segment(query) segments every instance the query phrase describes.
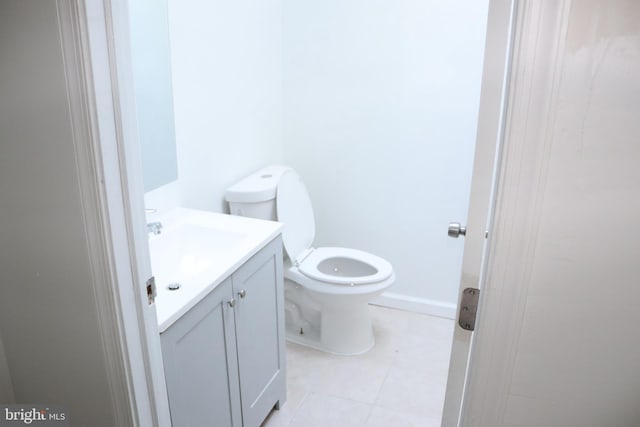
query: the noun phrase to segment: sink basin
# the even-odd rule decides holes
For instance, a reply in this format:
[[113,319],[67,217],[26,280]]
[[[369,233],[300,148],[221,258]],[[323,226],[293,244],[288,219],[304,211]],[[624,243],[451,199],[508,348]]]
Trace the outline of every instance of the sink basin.
[[205,272],[219,262],[220,254],[231,250],[242,243],[247,237],[246,233],[231,232],[214,228],[205,227],[187,223],[183,223],[172,227],[167,227],[163,233],[150,239],[150,248],[152,269],[158,283],[181,282],[188,282]]
[[[183,208],[176,208],[167,214],[158,218],[163,225],[162,234],[150,236],[149,244],[152,272],[155,277],[157,290],[156,311],[161,332],[208,294],[237,268],[263,247],[279,233],[282,225],[276,222],[267,221]],[[179,284],[178,289],[170,290],[170,285]]]

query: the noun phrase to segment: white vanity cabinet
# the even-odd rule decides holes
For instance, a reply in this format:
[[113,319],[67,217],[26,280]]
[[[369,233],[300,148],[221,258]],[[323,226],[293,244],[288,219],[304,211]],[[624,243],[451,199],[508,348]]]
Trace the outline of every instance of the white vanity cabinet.
[[174,427],[235,426],[258,427],[275,405],[283,405],[286,398],[284,339],[284,306],[282,270],[282,244],[279,235],[253,256],[161,334],[162,347],[172,423]]

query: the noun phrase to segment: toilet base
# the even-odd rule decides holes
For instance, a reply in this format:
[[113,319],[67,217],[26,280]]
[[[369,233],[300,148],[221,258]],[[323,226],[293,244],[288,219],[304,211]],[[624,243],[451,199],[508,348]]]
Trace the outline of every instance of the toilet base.
[[359,304],[352,304],[342,309],[332,307],[323,311],[321,318],[321,339],[322,345],[334,353],[349,355],[361,354],[371,349],[375,343],[371,318],[367,301]]
[[293,282],[285,280],[285,293],[287,297],[285,303],[285,319],[286,339],[291,342],[334,354],[341,355],[356,355],[365,353],[375,346],[375,342],[372,324],[367,300],[362,298],[343,298],[338,302],[332,297],[317,295],[304,290]]
[[355,351],[341,351],[330,348],[322,344],[320,330],[317,328],[312,327],[305,330],[304,329],[301,335],[300,330],[296,330],[287,328],[286,333],[286,340],[293,343],[301,345],[332,354],[344,356],[351,356],[363,354],[372,349],[375,345],[375,340],[372,339],[369,345],[363,348],[356,349]]

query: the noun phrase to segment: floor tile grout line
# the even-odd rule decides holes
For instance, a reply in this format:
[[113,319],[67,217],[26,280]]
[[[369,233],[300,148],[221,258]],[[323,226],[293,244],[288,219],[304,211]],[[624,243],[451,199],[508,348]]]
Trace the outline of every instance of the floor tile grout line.
[[379,388],[377,392],[373,403],[374,405],[378,403],[378,400],[386,382],[388,378],[392,368],[398,356],[398,354],[394,352],[393,358],[388,363],[387,369],[383,379]]
[[306,391],[303,397],[297,406],[292,413],[290,418],[286,424],[285,427],[286,427],[290,426],[298,413],[308,398],[309,395],[313,393],[312,391]]
[[378,404],[379,399],[382,392],[386,383],[390,376],[391,372],[395,365],[394,366],[395,358],[394,361],[390,363],[385,374],[385,376],[377,393],[376,392],[376,397],[374,403],[374,404]]
[[363,425],[363,427],[367,425],[368,424],[370,419],[373,412],[374,406],[373,404],[369,404],[368,403],[369,411],[366,418],[365,419]]

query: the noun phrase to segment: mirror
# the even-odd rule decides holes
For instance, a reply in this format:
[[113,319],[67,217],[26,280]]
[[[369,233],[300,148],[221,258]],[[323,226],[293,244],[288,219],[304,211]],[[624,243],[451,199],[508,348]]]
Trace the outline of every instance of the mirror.
[[178,178],[172,91],[168,15],[168,0],[133,0],[129,2],[130,10],[131,46],[138,131],[142,153],[142,160],[144,191],[147,192],[174,181]]

